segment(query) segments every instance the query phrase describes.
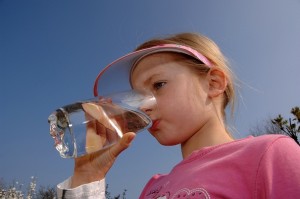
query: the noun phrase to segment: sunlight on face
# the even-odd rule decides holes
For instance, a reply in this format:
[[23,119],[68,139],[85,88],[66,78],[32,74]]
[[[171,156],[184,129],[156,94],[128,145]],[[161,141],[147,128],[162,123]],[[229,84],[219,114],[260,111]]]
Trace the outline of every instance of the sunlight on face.
[[208,85],[203,77],[196,75],[191,68],[183,64],[183,62],[178,62],[174,54],[166,53],[159,53],[150,55],[143,59],[138,63],[131,76],[132,84],[134,89],[151,91],[156,98],[158,108],[150,113],[149,114],[153,122],[153,127],[149,131],[161,144],[168,145],[175,145],[183,142],[197,132],[209,117],[208,107],[207,105],[209,100],[207,95]]

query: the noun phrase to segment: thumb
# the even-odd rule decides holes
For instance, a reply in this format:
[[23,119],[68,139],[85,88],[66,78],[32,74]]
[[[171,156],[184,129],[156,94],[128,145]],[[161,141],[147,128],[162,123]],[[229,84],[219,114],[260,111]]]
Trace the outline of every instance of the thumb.
[[114,145],[110,148],[110,152],[113,157],[117,157],[120,153],[129,147],[136,135],[134,132],[127,132],[129,133],[125,133],[121,139]]

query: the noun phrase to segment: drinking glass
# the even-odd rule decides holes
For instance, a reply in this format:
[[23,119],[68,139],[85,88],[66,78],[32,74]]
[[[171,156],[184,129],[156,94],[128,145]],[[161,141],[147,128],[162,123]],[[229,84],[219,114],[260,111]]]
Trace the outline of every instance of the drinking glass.
[[54,140],[55,144],[54,145],[62,158],[74,158],[98,151],[107,147],[117,142],[125,133],[132,132],[137,133],[152,126],[152,122],[145,112],[145,110],[152,110],[156,105],[156,100],[152,94],[140,91],[131,90],[94,98],[73,103],[59,108],[48,117],[48,122],[50,126],[50,134]]

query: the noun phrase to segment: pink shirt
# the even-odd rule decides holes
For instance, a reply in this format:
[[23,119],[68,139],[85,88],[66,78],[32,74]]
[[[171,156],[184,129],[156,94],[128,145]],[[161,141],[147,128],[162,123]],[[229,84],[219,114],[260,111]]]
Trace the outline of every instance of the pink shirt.
[[267,198],[300,198],[300,148],[295,141],[288,137],[281,135],[266,135],[257,137],[251,137],[216,146],[203,148],[194,152],[188,157],[175,166],[169,174],[165,175],[156,175],[148,182],[140,196],[141,199],[175,199],[195,198],[199,199],[218,198],[260,199]]

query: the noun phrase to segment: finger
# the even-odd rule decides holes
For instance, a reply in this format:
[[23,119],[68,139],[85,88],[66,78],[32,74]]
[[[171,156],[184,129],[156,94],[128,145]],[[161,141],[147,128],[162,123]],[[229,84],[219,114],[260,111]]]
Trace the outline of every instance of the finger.
[[96,151],[102,148],[106,140],[106,137],[102,137],[98,134],[97,130],[98,130],[96,126],[96,121],[92,121],[88,122],[86,126],[87,126],[86,133],[86,149],[87,153],[91,153]]
[[101,106],[97,106],[96,104],[90,103],[83,103],[82,106],[85,112],[89,114],[90,116],[98,121],[102,124],[107,128],[113,131],[114,130],[113,126],[109,123],[109,119],[108,119],[106,114],[105,113],[105,112]]
[[122,138],[117,142],[119,143],[117,143],[110,148],[110,154],[111,154],[113,158],[115,158],[123,151],[129,147],[136,135],[136,134],[132,132],[127,132],[129,133],[125,133]]

